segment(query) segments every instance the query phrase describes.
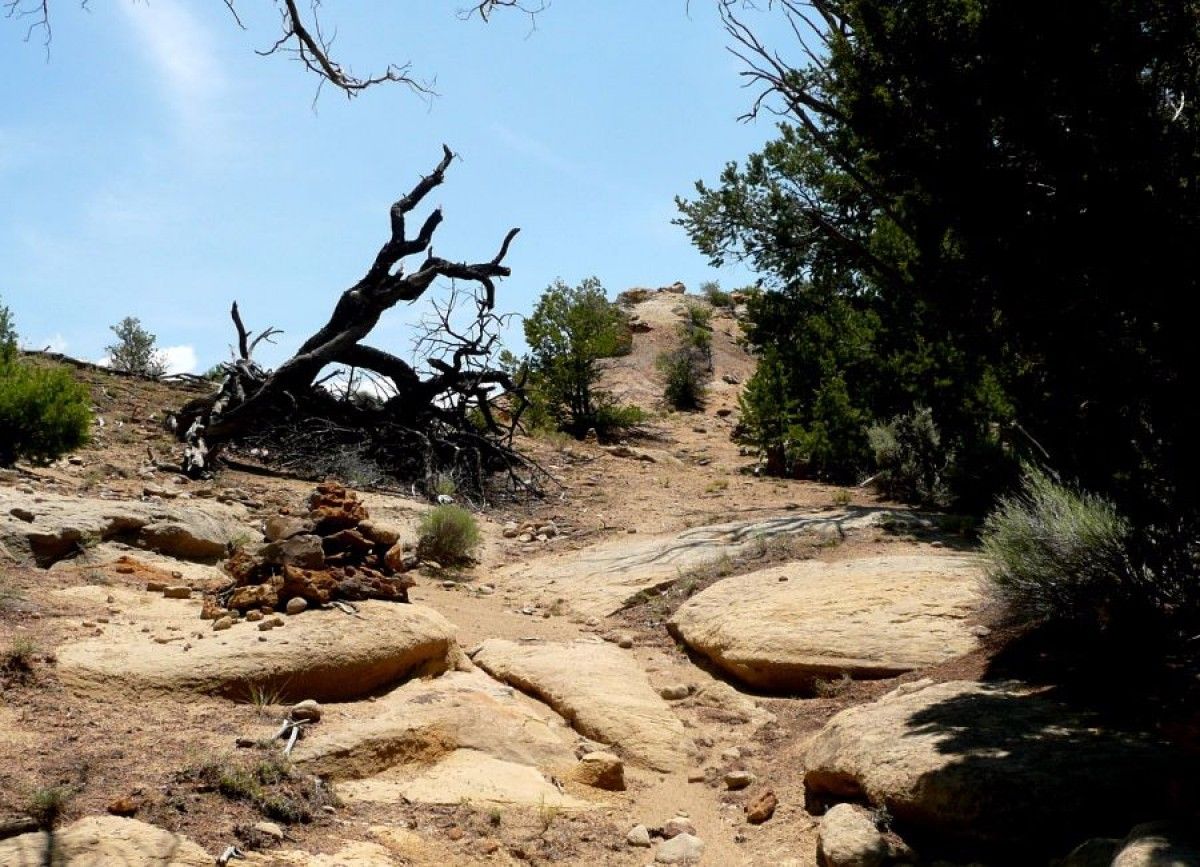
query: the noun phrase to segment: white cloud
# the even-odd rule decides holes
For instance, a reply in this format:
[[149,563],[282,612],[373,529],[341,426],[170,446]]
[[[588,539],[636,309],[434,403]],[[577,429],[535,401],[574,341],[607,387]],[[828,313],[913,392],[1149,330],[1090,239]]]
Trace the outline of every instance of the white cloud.
[[188,373],[195,373],[197,366],[197,357],[194,347],[190,345],[177,345],[163,348],[160,352],[164,360],[167,374]]
[[225,78],[212,46],[213,40],[210,32],[180,0],[156,0],[145,4],[121,3],[116,6],[124,15],[154,68],[167,100],[182,125],[181,132],[187,136],[216,133],[219,97],[225,88]]

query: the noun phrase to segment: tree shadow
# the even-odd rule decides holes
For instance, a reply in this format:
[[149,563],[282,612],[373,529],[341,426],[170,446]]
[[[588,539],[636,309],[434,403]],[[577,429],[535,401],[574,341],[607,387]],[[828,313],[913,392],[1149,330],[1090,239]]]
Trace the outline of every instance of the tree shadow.
[[980,857],[979,843],[988,846],[987,863],[1027,864],[1069,851],[1075,845],[1092,836],[1123,837],[1133,825],[1144,821],[1182,817],[1195,802],[1185,793],[1194,787],[1196,764],[1151,731],[1129,727],[1103,710],[1081,704],[1068,691],[1057,688],[1036,690],[1011,682],[985,684],[977,691],[955,695],[913,713],[906,721],[903,737],[919,739],[950,761],[918,776],[906,790],[908,795],[887,804],[902,835],[920,849]]

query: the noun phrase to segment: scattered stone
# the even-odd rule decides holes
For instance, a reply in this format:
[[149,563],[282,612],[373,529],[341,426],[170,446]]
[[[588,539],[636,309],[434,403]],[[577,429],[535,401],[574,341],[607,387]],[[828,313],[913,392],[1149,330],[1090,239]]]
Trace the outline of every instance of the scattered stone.
[[555,538],[559,533],[557,525],[553,522],[548,522],[548,523],[537,528],[537,533],[548,538]]
[[313,525],[309,522],[299,517],[284,515],[276,515],[267,519],[264,525],[264,535],[269,542],[276,542],[288,539],[296,535],[312,533]]
[[702,770],[696,771],[689,772],[687,779],[688,783],[704,783],[707,778],[706,772]]
[[685,833],[672,838],[660,845],[655,855],[655,862],[669,864],[690,864],[699,862],[703,855],[704,849],[704,843],[700,838],[689,833]]
[[135,815],[141,807],[141,803],[140,799],[127,795],[116,798],[107,805],[107,812],[111,815],[123,817],[131,817]]
[[724,778],[724,782],[727,788],[734,791],[744,789],[753,784],[757,779],[756,775],[750,772],[742,770],[728,772]]
[[751,824],[762,824],[772,818],[778,803],[777,799],[772,790],[768,789],[746,804],[745,809],[747,822]]
[[18,519],[27,523],[32,523],[35,519],[35,514],[31,511],[25,508],[17,506],[10,509],[9,514]]
[[696,830],[693,824],[687,816],[678,815],[665,823],[660,830],[660,835],[665,839],[671,839],[682,834],[696,834]]
[[222,631],[230,629],[234,624],[232,617],[226,615],[214,620],[212,627],[213,631]]
[[649,831],[645,825],[640,824],[633,827],[626,835],[626,841],[629,846],[640,848],[649,848],[651,845],[651,839]]
[[257,557],[266,563],[283,566],[288,565],[303,569],[319,570],[325,568],[325,559],[324,542],[329,542],[315,535],[307,534],[298,534],[279,541],[271,542],[261,547],[257,553]]
[[669,701],[675,701],[684,699],[690,694],[691,689],[688,685],[682,684],[673,684],[662,688],[659,692],[662,697]]
[[254,830],[278,842],[284,841],[285,837],[284,831],[277,823],[268,821],[260,821],[253,826]]
[[316,722],[321,719],[323,712],[322,706],[316,701],[312,699],[307,699],[292,706],[289,711],[289,718],[294,721],[303,721]]
[[617,642],[618,647],[624,649],[631,649],[634,645],[634,641],[633,637],[627,634],[623,634],[618,637]]
[[573,776],[577,781],[593,787],[611,791],[623,791],[626,787],[624,776],[624,766],[622,760],[610,752],[590,752],[583,756],[573,771]]
[[867,810],[859,806],[846,803],[840,803],[831,808],[821,820],[819,829],[817,859],[820,867],[880,867],[891,862],[888,842],[879,831],[873,818]]
[[259,743],[257,739],[244,736],[238,736],[235,741],[235,746],[244,749],[253,748],[257,747]]
[[504,538],[509,539],[515,538],[521,533],[517,525],[510,523],[503,528],[502,534]]
[[147,592],[163,593],[167,590],[167,586],[164,582],[158,581],[148,581],[145,586]]
[[249,622],[256,622],[260,621],[265,617],[261,610],[253,609],[248,611],[245,618]]
[[297,596],[288,600],[286,604],[286,613],[289,615],[296,615],[305,611],[308,607],[308,602],[302,597]]
[[163,591],[164,598],[175,599],[190,599],[192,591],[191,588],[185,585],[175,585],[166,587]]
[[534,539],[533,535],[529,533],[523,533],[518,536],[518,541],[522,543],[532,543]]
[[445,590],[453,590],[457,588],[458,582],[448,579],[441,582],[441,587]]
[[368,519],[360,521],[357,528],[362,535],[376,544],[391,547],[399,541],[402,535],[400,529],[373,519]]

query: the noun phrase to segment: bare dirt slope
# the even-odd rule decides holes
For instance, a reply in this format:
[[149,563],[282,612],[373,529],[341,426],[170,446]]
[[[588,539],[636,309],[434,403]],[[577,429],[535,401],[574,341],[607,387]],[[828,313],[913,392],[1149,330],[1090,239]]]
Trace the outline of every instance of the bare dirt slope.
[[[300,744],[298,771],[271,770],[282,745],[254,746],[274,734],[287,711],[282,697],[240,674],[245,690],[139,691],[126,676],[112,691],[62,675],[60,656],[76,664],[81,648],[141,641],[146,659],[170,656],[173,671],[191,657],[217,671],[225,651],[244,661],[260,641],[278,650],[307,639],[297,623],[316,614],[350,631],[370,629],[370,620],[312,611],[265,633],[242,621],[224,635],[198,616],[197,595],[220,580],[210,565],[174,560],[119,538],[82,545],[48,569],[9,556],[0,579],[0,685],[0,825],[61,796],[60,828],[87,816],[125,815],[167,830],[215,855],[236,842],[259,864],[457,864],[496,863],[645,864],[666,844],[657,835],[647,849],[625,839],[637,824],[670,832],[673,819],[689,824],[704,844],[703,865],[811,863],[815,857],[817,820],[805,811],[800,752],[808,737],[839,709],[881,695],[897,681],[823,680],[813,695],[760,692],[716,675],[667,631],[667,620],[687,599],[729,576],[800,561],[832,561],[890,554],[944,556],[960,545],[928,521],[860,490],[759,477],[732,439],[738,389],[752,371],[731,312],[714,315],[714,370],[709,402],[702,413],[664,412],[653,359],[674,345],[682,304],[705,302],[664,290],[631,308],[642,324],[631,355],[611,362],[606,383],[618,396],[651,410],[650,437],[623,448],[534,440],[525,444],[559,479],[545,500],[480,513],[485,539],[475,567],[452,573],[421,568],[411,602],[452,624],[458,646],[423,673],[442,677],[377,688],[362,699],[330,703]],[[53,466],[6,471],[0,481],[36,515],[40,496],[59,494],[111,501],[140,500],[183,508],[200,499],[236,505],[250,545],[273,514],[303,514],[311,483],[228,471],[212,482],[190,482],[162,468],[175,447],[161,427],[162,413],[188,397],[179,387],[82,370],[104,423],[85,450]],[[400,495],[368,493],[362,499],[373,516],[410,530],[427,504]],[[623,765],[624,790],[591,786],[580,755],[612,752]],[[597,605],[571,578],[601,587],[619,572],[632,577],[632,591],[613,590]],[[983,649],[931,673],[937,679],[978,675]],[[305,756],[335,774],[331,788],[315,788],[303,770]],[[778,805],[765,823],[750,823],[747,808],[770,792]],[[194,600],[170,600],[146,589],[161,584],[190,586]],[[682,541],[705,556],[663,560],[656,552],[677,550]],[[282,838],[254,826],[268,818],[279,824]],[[88,825],[64,840],[84,847]],[[717,523],[735,528],[717,533],[697,530]],[[647,574],[638,556],[660,565]],[[672,724],[644,729],[657,716]]]

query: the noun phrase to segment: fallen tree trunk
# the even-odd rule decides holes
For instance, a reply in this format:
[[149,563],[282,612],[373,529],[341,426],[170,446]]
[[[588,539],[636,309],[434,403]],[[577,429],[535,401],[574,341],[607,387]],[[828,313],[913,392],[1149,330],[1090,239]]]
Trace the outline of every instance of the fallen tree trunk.
[[[219,462],[221,451],[235,443],[255,443],[259,453],[296,452],[295,458],[313,457],[318,471],[322,452],[352,446],[367,455],[395,481],[429,482],[430,478],[444,473],[473,493],[483,493],[488,474],[504,470],[511,485],[534,491],[538,469],[514,451],[511,440],[525,402],[520,387],[505,370],[492,366],[503,318],[495,313],[495,281],[511,274],[504,260],[518,229],[509,230],[492,260],[471,264],[446,260],[429,253],[435,231],[443,218],[439,208],[428,214],[414,237],[407,237],[407,217],[443,179],[454,155],[446,146],[437,167],[390,207],[391,233],[363,278],[342,293],[328,321],[276,370],[267,372],[252,359],[255,348],[279,332],[269,328],[255,336],[244,325],[236,301],[230,311],[238,336],[238,357],[225,365],[226,374],[219,390],[184,405],[173,417],[175,433],[184,443],[183,471],[193,476],[207,475]],[[419,299],[439,278],[472,283],[475,315],[467,329],[455,329],[452,321],[457,285],[445,307],[436,307],[440,321],[420,341],[429,350],[422,362],[426,375],[397,355],[363,343],[385,312],[400,302]],[[333,364],[352,371],[340,399],[317,378]],[[367,377],[376,385],[374,397],[354,392],[354,375]],[[402,260],[422,253],[426,257],[412,273],[405,273]],[[503,400],[508,412],[497,413],[496,401]]]

